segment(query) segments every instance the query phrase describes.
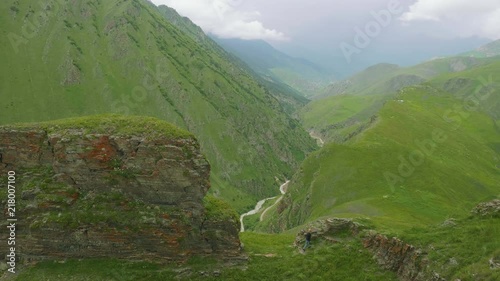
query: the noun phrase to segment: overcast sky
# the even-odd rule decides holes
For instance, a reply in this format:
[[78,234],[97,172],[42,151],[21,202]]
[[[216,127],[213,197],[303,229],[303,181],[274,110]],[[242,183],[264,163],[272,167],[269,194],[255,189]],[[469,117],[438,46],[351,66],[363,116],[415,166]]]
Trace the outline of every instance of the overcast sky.
[[[350,62],[359,59],[372,60],[378,56],[381,60],[391,56],[383,50],[404,52],[405,46],[410,54],[421,48],[421,59],[433,54],[437,56],[466,50],[492,40],[500,39],[500,0],[494,0],[317,0],[152,0],[157,5],[164,4],[175,9],[182,15],[188,17],[207,32],[225,38],[258,39],[266,40],[274,46],[293,55],[306,55],[315,52],[323,53],[330,52],[332,57],[342,55]],[[366,34],[368,40],[361,40]],[[313,59],[312,55],[307,57]]]

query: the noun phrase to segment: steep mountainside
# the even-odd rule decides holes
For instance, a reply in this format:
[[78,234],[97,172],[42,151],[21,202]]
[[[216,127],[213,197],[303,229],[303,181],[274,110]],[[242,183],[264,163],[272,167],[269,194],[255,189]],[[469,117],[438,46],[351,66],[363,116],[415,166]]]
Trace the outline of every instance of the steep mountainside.
[[[488,114],[493,119],[497,121],[500,120],[500,90],[498,73],[500,72],[500,61],[493,60],[492,62],[484,65],[469,69],[465,71],[456,73],[442,75],[428,82],[435,87],[439,88],[468,103],[468,108],[475,110],[480,110]],[[481,103],[477,104],[477,99],[480,99]]]
[[333,79],[333,75],[321,67],[304,59],[295,58],[285,54],[276,49],[266,42],[261,40],[224,39],[214,37],[214,40],[222,46],[228,51],[236,55],[249,65],[256,72],[270,80],[281,81],[289,85],[307,97],[313,96],[323,87]]
[[0,18],[4,40],[0,44],[3,65],[0,69],[2,101],[0,115],[0,124],[25,121],[38,121],[100,113],[115,113],[153,116],[173,123],[194,133],[200,141],[202,152],[206,154],[212,166],[213,193],[223,197],[240,210],[250,207],[255,198],[272,194],[276,176],[287,175],[304,157],[307,152],[314,148],[314,143],[296,121],[290,118],[281,102],[247,72],[209,45],[199,43],[166,20],[156,7],[144,0],[124,0],[72,2],[55,0],[34,4],[16,0],[1,2],[0,8],[8,13]]
[[[291,180],[287,193],[277,206],[270,209],[263,221],[258,222],[255,229],[262,230],[282,231],[286,229],[308,228],[304,224],[319,218],[335,216],[352,218],[375,227],[379,231],[386,234],[372,236],[364,245],[376,251],[375,255],[381,266],[398,272],[401,280],[445,280],[497,280],[500,276],[500,240],[498,233],[500,224],[498,220],[499,200],[478,204],[498,197],[500,193],[500,151],[499,147],[500,133],[498,119],[500,96],[500,80],[496,75],[500,70],[500,63],[494,62],[462,72],[441,75],[425,84],[402,89],[397,96],[387,101],[375,115],[367,127],[349,141],[342,144],[330,143],[308,157]],[[345,103],[355,107],[356,100],[350,100],[345,95]],[[409,268],[415,275],[401,277]],[[399,237],[411,246],[400,244],[398,239],[389,237]],[[409,258],[402,254],[407,251],[414,254]]]
[[270,94],[276,97],[286,112],[291,114],[304,106],[308,101],[300,92],[279,80],[274,79],[270,79],[267,75],[263,77],[262,75],[258,73],[261,69],[250,68],[245,62],[249,64],[251,66],[254,60],[246,60],[244,62],[237,56],[227,51],[219,45],[211,38],[205,34],[201,28],[196,25],[188,18],[180,16],[174,9],[161,4],[158,8],[161,13],[174,25],[184,32],[197,42],[216,52],[221,56],[232,62],[244,71],[249,73],[256,80],[267,88]]
[[361,92],[366,89],[381,81],[387,80],[388,77],[390,77],[399,70],[401,69],[398,65],[381,63],[370,67],[344,80],[336,82],[326,88],[322,96],[327,96],[343,94],[350,93],[357,93]]
[[276,209],[277,219],[269,223],[275,230],[293,227],[315,218],[328,215],[343,216],[368,216],[381,226],[402,228],[439,222],[450,216],[465,216],[476,203],[493,198],[499,194],[500,160],[498,118],[500,95],[500,81],[494,74],[499,72],[500,65],[497,61],[465,72],[444,75],[431,81],[429,85],[415,86],[403,89],[395,98],[385,103],[368,128],[346,144],[329,144],[307,158],[289,186],[289,191]]
[[[239,225],[236,214],[227,216],[225,208],[213,209],[213,199],[203,200],[210,186],[209,178],[210,165],[200,152],[199,145],[193,135],[156,118],[111,116],[93,116],[45,123],[0,127],[0,173],[5,175],[11,171],[17,197],[10,218],[15,218],[15,246],[19,261],[33,261],[45,259],[90,258],[111,258],[157,262],[176,261],[185,261],[192,256],[209,256],[224,259],[241,257],[238,233]],[[2,205],[7,206],[7,188],[1,188]],[[8,255],[10,247],[5,243],[0,250],[3,256]],[[7,240],[9,232],[3,230],[0,235],[1,239]],[[4,230],[9,223],[3,219],[1,225]]]
[[172,8],[165,5],[159,5],[158,9],[165,17],[169,22],[177,27],[186,34],[196,41],[196,42],[212,46],[210,47],[218,48],[219,46],[215,44],[204,32],[201,28],[192,22],[189,18],[180,16],[176,10]]
[[[496,74],[500,72],[500,61],[486,60],[479,65],[466,70],[442,74],[424,84],[404,88],[380,106],[381,110],[372,112],[367,125],[342,144],[330,143],[308,157],[291,180],[285,197],[268,210],[264,218],[249,218],[254,224],[254,229],[261,231],[284,231],[295,232],[299,229],[307,229],[317,219],[328,217],[354,218],[358,222],[369,225],[385,235],[364,235],[365,246],[375,251],[374,256],[383,267],[397,272],[401,280],[446,280],[498,280],[500,264],[499,212],[500,152],[499,145],[500,79]],[[367,109],[377,100],[377,96],[340,95],[336,104],[327,99],[317,101],[316,110],[308,113],[311,117],[325,118],[330,110],[336,113],[320,123],[326,128]],[[323,239],[337,244],[341,235],[334,231]]]

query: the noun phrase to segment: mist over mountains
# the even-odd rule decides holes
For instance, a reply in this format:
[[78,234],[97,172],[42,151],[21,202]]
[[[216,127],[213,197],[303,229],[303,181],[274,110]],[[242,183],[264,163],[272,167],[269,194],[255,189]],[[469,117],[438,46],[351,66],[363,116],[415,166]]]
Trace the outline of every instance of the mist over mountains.
[[273,43],[274,46],[288,54],[299,57],[302,57],[318,64],[327,69],[340,79],[345,78],[370,66],[380,63],[390,63],[405,66],[409,66],[423,62],[438,57],[452,56],[478,47],[488,43],[491,40],[478,38],[460,39],[456,39],[450,40],[424,37],[420,38],[410,37],[404,41],[409,45],[403,45],[394,38],[387,36],[382,36],[374,41],[370,47],[365,49],[358,55],[353,56],[352,61],[349,63],[339,46],[332,41],[316,46],[311,46],[307,44],[301,44]]
[[[500,7],[494,1],[484,0],[477,1],[473,9],[469,8],[466,3],[437,3],[428,0],[410,1],[383,0],[365,1],[360,0],[349,3],[337,0],[331,1],[319,0],[312,5],[300,0],[287,1],[281,0],[269,2],[261,0],[253,1],[203,1],[155,0],[157,4],[161,3],[169,5],[198,24],[208,33],[224,39],[264,40],[280,51],[294,57],[306,59],[334,73],[337,78],[342,79],[371,65],[379,63],[390,63],[407,66],[419,63],[433,58],[453,55],[476,48],[498,38],[500,32],[495,24],[497,17],[495,13]],[[342,49],[342,44],[348,44],[362,51],[347,59]],[[360,34],[367,37],[357,46],[355,41]],[[425,12],[430,15],[426,19]]]

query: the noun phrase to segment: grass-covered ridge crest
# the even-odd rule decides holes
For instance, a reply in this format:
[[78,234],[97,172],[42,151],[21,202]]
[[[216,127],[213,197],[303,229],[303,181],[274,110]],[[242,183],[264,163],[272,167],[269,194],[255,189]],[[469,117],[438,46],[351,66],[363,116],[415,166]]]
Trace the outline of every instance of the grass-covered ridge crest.
[[20,123],[4,126],[7,128],[17,129],[34,128],[39,128],[49,133],[66,134],[73,130],[81,130],[86,134],[99,134],[122,135],[145,135],[151,138],[157,137],[178,138],[191,138],[194,136],[189,132],[179,128],[165,121],[153,117],[135,116],[126,116],[115,114],[103,114],[99,115],[62,119],[51,121],[32,123]]

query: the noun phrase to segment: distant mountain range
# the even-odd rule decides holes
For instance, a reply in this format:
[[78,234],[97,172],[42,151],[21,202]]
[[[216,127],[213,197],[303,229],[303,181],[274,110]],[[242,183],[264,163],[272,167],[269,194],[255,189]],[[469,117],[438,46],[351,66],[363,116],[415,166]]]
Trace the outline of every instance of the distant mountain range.
[[[339,81],[333,83],[324,89],[316,98],[340,94],[358,94],[391,93],[395,92],[404,87],[420,83],[423,81],[441,74],[462,71],[488,62],[491,60],[486,60],[478,54],[477,56],[461,54],[457,56],[433,59],[410,67],[401,67],[397,65],[384,63],[373,65],[358,73],[357,73],[346,79]],[[493,56],[494,52],[485,46],[482,50],[487,50]]]
[[268,43],[262,40],[223,39],[212,36],[213,39],[228,51],[236,55],[250,66],[255,71],[267,79],[274,81],[281,81],[302,93],[307,97],[314,96],[318,90],[330,82],[334,80],[333,74],[322,67],[305,59],[292,57],[276,49]]
[[[500,59],[500,57],[495,57],[495,49],[499,44],[498,40],[474,51],[452,57],[433,59],[414,66],[406,67],[384,63],[374,65],[346,79],[332,83],[313,97],[314,100],[299,111],[304,126],[322,137],[326,141],[344,142],[368,125],[371,117],[378,112],[385,102],[391,99],[402,89],[409,86],[417,85],[443,75],[451,73],[457,73],[487,64]],[[487,58],[486,53],[492,57]]]
[[490,57],[499,56],[500,54],[500,40],[495,40],[497,41],[492,42],[474,50],[469,52],[466,52],[459,55],[463,56],[467,56],[481,58],[486,58]]

